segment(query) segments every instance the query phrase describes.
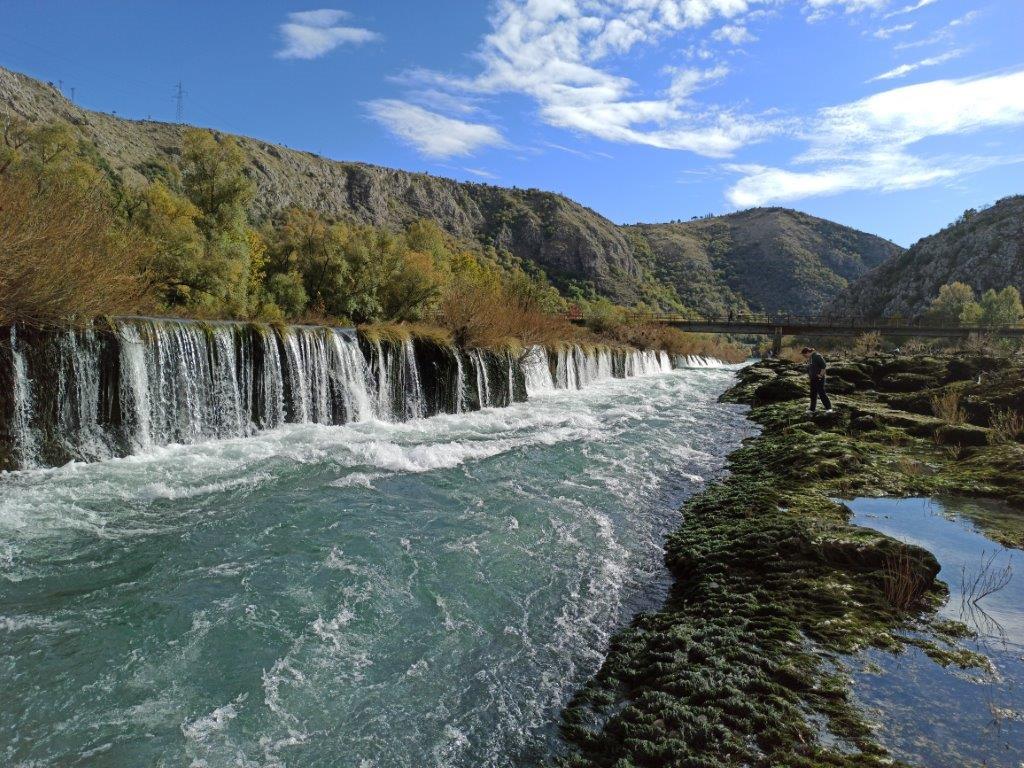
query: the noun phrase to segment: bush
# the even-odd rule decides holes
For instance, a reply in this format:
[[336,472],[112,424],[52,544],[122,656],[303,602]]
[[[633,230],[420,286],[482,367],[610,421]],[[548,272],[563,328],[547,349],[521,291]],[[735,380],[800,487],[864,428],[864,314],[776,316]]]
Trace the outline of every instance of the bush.
[[87,321],[99,315],[136,312],[148,303],[140,266],[152,253],[152,242],[117,222],[103,186],[80,184],[80,179],[60,174],[45,179],[27,168],[0,176],[0,323],[18,322],[38,326],[70,320]]
[[1009,409],[994,412],[990,418],[990,425],[989,442],[996,444],[1012,443],[1024,437],[1024,416],[1021,412]]
[[963,424],[966,420],[966,416],[964,411],[960,406],[960,393],[954,390],[947,390],[946,392],[933,396],[931,399],[932,410],[936,417],[940,418],[950,424]]

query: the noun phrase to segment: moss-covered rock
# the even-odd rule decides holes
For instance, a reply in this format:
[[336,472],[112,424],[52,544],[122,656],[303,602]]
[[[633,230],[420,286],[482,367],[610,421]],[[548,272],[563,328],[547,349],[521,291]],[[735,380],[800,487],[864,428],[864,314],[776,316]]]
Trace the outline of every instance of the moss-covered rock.
[[987,446],[989,430],[969,424],[943,424],[936,432],[936,438],[942,445],[976,446]]
[[807,382],[795,376],[778,376],[759,385],[754,391],[754,402],[759,405],[781,402],[809,397],[809,387]]
[[[1000,496],[1024,507],[1024,445],[984,446],[979,429],[893,408],[872,390],[837,396],[835,413],[808,418],[797,399],[798,368],[779,360],[740,371],[738,384],[722,398],[756,405],[750,415],[764,430],[730,457],[731,476],[686,504],[682,526],[667,539],[666,560],[676,582],[662,611],[639,617],[632,628],[615,637],[601,670],[564,712],[563,727],[571,752],[561,761],[567,766],[876,766],[897,764],[874,739],[872,730],[849,696],[849,681],[834,665],[835,656],[871,645],[896,652],[913,643],[938,663],[972,664],[979,660],[948,642],[957,635],[930,613],[948,593],[936,580],[939,566],[932,554],[848,523],[849,510],[831,500],[859,495],[930,495],[953,491]],[[908,612],[889,602],[890,564],[897,555],[905,564],[919,602]],[[1008,509],[1006,515],[978,521],[1002,541],[1024,540],[1024,514]],[[895,375],[934,376],[942,366],[931,357],[923,362],[900,360]],[[960,445],[975,445],[965,456],[937,444],[935,435],[961,437]],[[879,370],[893,361],[881,358],[872,365]],[[942,376],[933,377],[931,386],[942,386]]]

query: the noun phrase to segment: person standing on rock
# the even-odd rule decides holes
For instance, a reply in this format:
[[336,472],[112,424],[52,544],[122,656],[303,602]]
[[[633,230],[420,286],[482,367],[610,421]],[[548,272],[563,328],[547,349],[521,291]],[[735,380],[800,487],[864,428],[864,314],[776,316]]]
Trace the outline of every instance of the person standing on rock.
[[832,412],[831,402],[825,390],[826,362],[822,355],[813,348],[805,346],[800,352],[808,363],[808,371],[810,379],[810,406],[809,413],[813,414],[816,410],[817,401],[819,396],[827,414]]

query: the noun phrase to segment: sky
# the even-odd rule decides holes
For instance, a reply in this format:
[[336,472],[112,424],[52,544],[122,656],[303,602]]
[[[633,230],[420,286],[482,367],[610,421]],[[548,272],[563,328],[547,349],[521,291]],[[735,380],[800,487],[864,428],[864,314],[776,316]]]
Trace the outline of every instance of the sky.
[[341,160],[355,160],[471,181],[561,192],[619,223],[667,221],[770,205],[793,207],[907,244],[945,226],[963,212],[1024,189],[1024,0],[432,0],[428,2],[349,0],[325,6],[285,2],[0,0],[0,65],[52,82],[82,107],[135,118],[175,121],[179,81],[185,122],[261,138]]

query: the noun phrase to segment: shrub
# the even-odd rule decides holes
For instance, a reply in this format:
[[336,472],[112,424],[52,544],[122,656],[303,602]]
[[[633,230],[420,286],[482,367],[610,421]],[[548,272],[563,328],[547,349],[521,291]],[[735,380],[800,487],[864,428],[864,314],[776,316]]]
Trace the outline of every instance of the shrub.
[[120,225],[114,216],[104,188],[80,184],[80,179],[58,174],[44,180],[27,169],[0,176],[0,323],[18,322],[38,326],[74,319],[85,322],[99,315],[139,311],[146,303],[146,284],[141,275],[141,265],[152,251],[152,241]]
[[954,390],[946,390],[946,391],[931,398],[931,404],[934,415],[951,424],[963,424],[966,420],[966,414],[960,406],[960,393]]
[[881,348],[882,340],[881,334],[877,331],[873,331],[862,334],[855,339],[851,350],[857,355],[867,355],[875,353]]
[[1024,416],[1021,412],[1009,409],[994,412],[990,418],[990,426],[989,441],[994,444],[1002,444],[1015,442],[1024,436]]

